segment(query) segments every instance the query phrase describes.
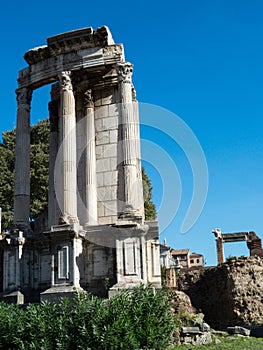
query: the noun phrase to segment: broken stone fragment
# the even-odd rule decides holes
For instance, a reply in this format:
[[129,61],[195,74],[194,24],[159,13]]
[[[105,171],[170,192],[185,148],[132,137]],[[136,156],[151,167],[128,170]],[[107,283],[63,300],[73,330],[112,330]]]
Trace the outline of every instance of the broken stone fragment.
[[249,336],[250,334],[250,330],[240,326],[236,326],[232,327],[227,327],[227,332],[232,335],[239,334],[245,336]]

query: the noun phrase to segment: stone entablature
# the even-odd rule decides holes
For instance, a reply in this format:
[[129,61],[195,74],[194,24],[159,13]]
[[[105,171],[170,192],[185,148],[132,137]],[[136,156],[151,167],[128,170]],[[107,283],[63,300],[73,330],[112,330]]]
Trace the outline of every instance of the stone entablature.
[[19,72],[18,84],[18,88],[27,86],[34,89],[57,80],[56,73],[62,71],[75,71],[88,68],[97,71],[98,67],[103,71],[107,72],[107,67],[118,62],[124,62],[124,52],[122,44],[115,44],[108,28],[105,26],[94,31],[91,27],[86,28],[54,36],[47,39],[47,45],[34,48],[28,51],[24,57],[29,66]]

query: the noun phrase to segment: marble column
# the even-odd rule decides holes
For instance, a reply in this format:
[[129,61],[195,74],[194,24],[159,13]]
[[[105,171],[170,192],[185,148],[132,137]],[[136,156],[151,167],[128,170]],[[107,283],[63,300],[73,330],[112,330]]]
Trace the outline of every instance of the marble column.
[[94,110],[94,106],[91,89],[85,90],[84,96],[83,109],[85,128],[85,132],[84,134],[86,138],[85,159],[85,177],[86,181],[85,181],[86,219],[86,225],[93,225],[97,224],[97,193],[96,170],[96,164],[95,141],[95,131]]
[[58,225],[60,213],[56,197],[54,179],[54,172],[59,143],[58,142],[59,136],[58,124],[59,116],[58,118],[59,112],[59,88],[58,84],[53,84],[51,90],[51,100],[48,105],[49,109],[50,129],[50,135],[49,168],[49,180],[48,203],[48,222],[49,228],[54,225]]
[[[78,223],[77,212],[77,175],[76,152],[76,129],[75,106],[75,102],[71,79],[71,72],[65,71],[59,74],[60,94],[59,128],[60,132],[60,150],[58,154],[59,159],[55,160],[60,163],[61,177],[58,181],[61,181],[61,186],[58,192],[56,191],[61,212],[61,216],[60,223]],[[59,183],[55,183],[56,186],[59,186]]]
[[28,228],[29,226],[30,204],[30,109],[32,93],[32,90],[28,88],[21,88],[16,90],[18,106],[17,113],[16,138],[15,163],[14,197],[14,223],[15,227]]
[[141,195],[138,191],[138,181],[141,182],[141,177],[139,174],[138,164],[139,144],[139,130],[138,119],[134,110],[132,83],[132,79],[133,65],[129,63],[120,63],[118,66],[118,72],[120,96],[120,109],[121,113],[122,135],[123,166],[124,174],[124,210],[121,217],[133,218],[131,217],[142,217],[142,213],[143,203],[141,203]]

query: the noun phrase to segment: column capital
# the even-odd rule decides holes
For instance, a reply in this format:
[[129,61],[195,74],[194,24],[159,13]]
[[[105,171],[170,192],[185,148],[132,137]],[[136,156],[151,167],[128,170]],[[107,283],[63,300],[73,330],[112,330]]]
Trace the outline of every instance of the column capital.
[[73,91],[73,89],[71,77],[71,71],[63,71],[58,74],[58,77],[61,90],[62,91]]
[[84,108],[89,108],[90,106],[90,108],[94,107],[94,103],[93,99],[92,90],[90,89],[86,89],[88,90],[84,91],[83,96],[84,99],[83,104]]
[[117,69],[119,82],[128,83],[132,84],[132,80],[133,66],[132,64],[128,62],[123,62],[125,63],[120,63],[117,65]]
[[22,87],[24,88],[20,88],[16,89],[16,98],[19,105],[29,105],[31,104],[32,94],[32,89],[27,87]]

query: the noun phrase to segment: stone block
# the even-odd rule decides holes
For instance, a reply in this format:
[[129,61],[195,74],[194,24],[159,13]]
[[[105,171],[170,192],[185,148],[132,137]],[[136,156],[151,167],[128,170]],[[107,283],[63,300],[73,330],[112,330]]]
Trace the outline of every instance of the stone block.
[[108,107],[108,114],[110,117],[113,116],[117,116],[118,119],[119,113],[119,104],[115,104],[117,103],[113,104],[110,104]]
[[99,224],[103,225],[107,225],[115,223],[117,220],[117,216],[103,216],[105,217],[100,217],[98,221],[99,223]]
[[76,297],[77,293],[83,293],[84,291],[83,289],[79,287],[69,286],[56,286],[58,287],[53,287],[45,291],[40,294],[40,300],[43,301],[47,301],[53,304],[59,303],[61,299],[61,298],[65,298],[73,300]]
[[97,172],[100,173],[98,172],[103,172],[110,171],[112,166],[111,165],[111,158],[104,158],[102,159],[98,159],[96,162]]
[[103,151],[104,153],[103,148],[105,146],[101,145],[97,145],[96,148],[96,159],[99,159],[104,158],[103,155]]
[[7,303],[13,303],[21,305],[25,304],[24,303],[24,295],[19,291],[15,291],[8,294],[5,294],[1,296],[1,300],[2,300]]
[[101,106],[95,109],[95,120],[101,118],[106,118],[108,115],[108,106]]
[[115,130],[110,130],[109,133],[109,137],[111,145],[113,143],[117,143],[118,141],[118,131],[117,129]]
[[105,186],[117,185],[118,177],[118,171],[110,171],[112,172],[107,172],[103,174],[104,178],[103,182]]
[[117,215],[117,201],[115,200],[111,200],[113,201],[106,201],[104,202],[104,206],[105,216],[108,216]]
[[97,177],[96,175],[97,181],[97,187],[101,187],[104,186],[104,174],[102,171],[101,173],[97,173]]
[[101,154],[101,158],[104,158],[117,157],[117,144],[114,143],[114,144],[103,145],[103,153]]
[[227,332],[230,334],[239,334],[245,336],[249,336],[250,334],[250,330],[240,326],[236,326],[232,327],[227,327]]
[[109,131],[102,131],[104,132],[97,133],[96,136],[96,145],[108,144],[110,141],[110,136]]
[[111,158],[110,159],[110,170],[113,171],[117,170],[118,164],[117,157],[113,157]]
[[98,132],[102,131],[104,127],[103,126],[103,119],[101,118],[97,119],[95,119],[95,128],[96,132]]
[[102,217],[105,216],[104,206],[104,202],[99,202],[98,201],[97,206],[98,217]]
[[182,333],[185,334],[197,334],[201,333],[199,327],[182,327]]
[[105,130],[111,130],[118,129],[118,118],[117,116],[113,116],[111,117],[107,117],[102,119],[102,123],[104,131]]
[[102,187],[99,187],[97,191],[98,200],[102,202],[109,201],[113,199],[114,199],[115,187],[113,186],[107,186]]

